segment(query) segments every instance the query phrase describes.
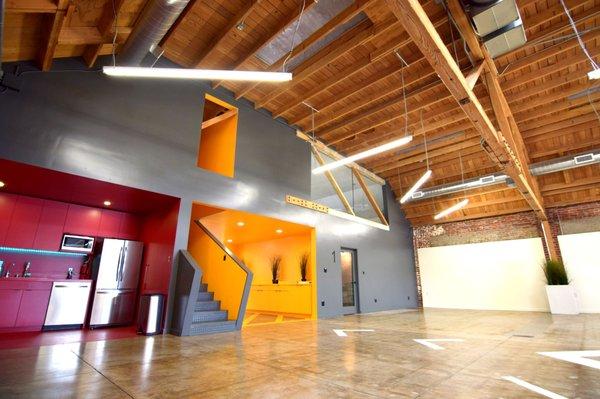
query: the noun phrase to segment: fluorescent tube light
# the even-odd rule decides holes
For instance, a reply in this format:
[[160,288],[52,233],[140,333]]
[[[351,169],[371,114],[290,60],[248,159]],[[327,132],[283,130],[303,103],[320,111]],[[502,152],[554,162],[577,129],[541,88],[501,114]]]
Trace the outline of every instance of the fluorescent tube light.
[[409,143],[413,139],[412,134],[411,136],[407,136],[382,145],[356,154],[330,163],[321,166],[313,169],[312,174],[319,174],[353,162],[362,159],[385,152]]
[[390,227],[384,224],[375,222],[371,220],[364,218],[355,216],[348,213],[329,208],[328,210],[328,214],[334,216],[338,217],[365,225],[387,231],[390,231]]
[[408,200],[410,199],[414,192],[418,190],[431,176],[432,175],[432,171],[428,169],[417,181],[403,196],[400,200],[400,203],[404,203]]
[[136,67],[103,66],[103,73],[110,76],[127,77],[160,78],[183,79],[211,80],[248,81],[283,82],[292,80],[292,73],[276,72],[246,71],[230,70],[182,69],[184,68],[158,68]]
[[593,80],[600,79],[600,69],[594,69],[594,70],[589,72],[588,74],[588,78],[591,80]]
[[469,199],[465,199],[460,202],[435,215],[434,219],[437,220],[442,218],[464,207],[469,203]]

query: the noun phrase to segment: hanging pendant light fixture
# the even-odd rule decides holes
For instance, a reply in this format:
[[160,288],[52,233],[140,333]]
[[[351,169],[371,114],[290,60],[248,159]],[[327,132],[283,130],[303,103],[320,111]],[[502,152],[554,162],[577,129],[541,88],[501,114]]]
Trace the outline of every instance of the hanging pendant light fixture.
[[292,80],[292,73],[282,72],[244,71],[234,70],[214,70],[200,69],[166,68],[132,67],[110,66],[103,66],[103,73],[110,76],[123,77],[158,78],[201,80],[253,81],[274,82],[283,82]]
[[401,72],[401,78],[403,91],[405,114],[405,135],[404,137],[387,143],[353,155],[321,166],[313,169],[312,174],[319,174],[362,159],[386,152],[407,144],[412,141],[413,136],[408,134],[408,123],[407,106],[404,79],[404,67],[408,65],[396,50],[396,54],[402,63]]

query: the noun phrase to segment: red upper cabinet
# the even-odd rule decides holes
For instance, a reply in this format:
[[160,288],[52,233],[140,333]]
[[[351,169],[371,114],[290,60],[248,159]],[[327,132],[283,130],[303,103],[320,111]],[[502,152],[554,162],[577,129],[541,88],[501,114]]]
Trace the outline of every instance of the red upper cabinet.
[[67,204],[55,201],[45,200],[39,224],[34,242],[34,248],[48,250],[56,251],[60,249],[64,226],[67,216],[69,206]]
[[70,203],[64,228],[64,232],[70,234],[74,234],[90,236],[96,236],[100,225],[102,211],[100,209],[89,207],[71,204]]
[[6,193],[0,193],[0,246],[5,245],[5,241],[9,230],[10,223],[16,202],[18,197],[14,195]]
[[119,234],[119,238],[130,240],[136,240],[139,238],[141,221],[139,217],[133,214],[129,214],[125,213],[122,219]]
[[124,214],[120,212],[104,209],[106,210],[102,210],[99,228],[97,234],[99,237],[116,238],[120,238],[120,228]]
[[40,199],[28,197],[19,196],[15,205],[10,224],[8,233],[5,240],[5,246],[23,248],[33,248],[34,240],[42,212],[44,201]]

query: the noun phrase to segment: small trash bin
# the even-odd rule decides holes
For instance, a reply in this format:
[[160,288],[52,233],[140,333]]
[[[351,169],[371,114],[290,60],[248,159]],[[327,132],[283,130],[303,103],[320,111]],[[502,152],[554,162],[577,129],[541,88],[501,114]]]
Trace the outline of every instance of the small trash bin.
[[137,333],[145,335],[154,335],[162,333],[162,318],[164,306],[164,295],[160,294],[143,294],[140,299],[140,306],[138,320]]

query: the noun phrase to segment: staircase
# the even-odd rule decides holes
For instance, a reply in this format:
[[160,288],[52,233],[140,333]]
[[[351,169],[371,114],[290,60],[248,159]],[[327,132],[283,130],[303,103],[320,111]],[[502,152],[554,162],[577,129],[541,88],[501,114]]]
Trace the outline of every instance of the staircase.
[[236,320],[228,320],[228,312],[225,310],[221,310],[220,301],[214,301],[214,292],[209,292],[207,284],[201,283],[197,301],[195,305],[190,328],[190,335],[197,335],[235,331],[236,329]]

